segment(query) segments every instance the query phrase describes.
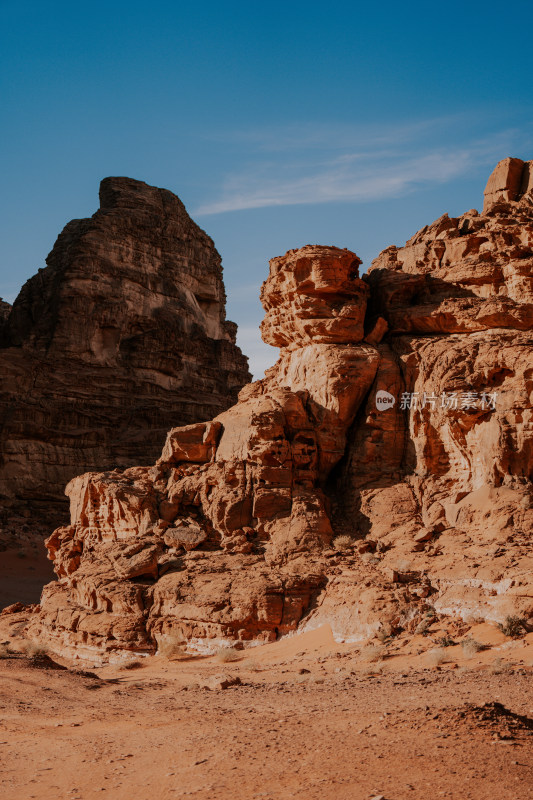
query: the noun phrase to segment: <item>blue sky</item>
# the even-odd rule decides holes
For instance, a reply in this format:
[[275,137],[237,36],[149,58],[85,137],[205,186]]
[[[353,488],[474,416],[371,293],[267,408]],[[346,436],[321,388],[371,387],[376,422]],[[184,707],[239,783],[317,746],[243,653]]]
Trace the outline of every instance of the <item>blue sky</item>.
[[533,159],[533,89],[532,6],[531,2],[365,3],[268,2],[204,2],[196,7],[183,2],[32,2],[0,0],[1,152],[2,179],[0,295],[12,302],[23,282],[40,267],[64,224],[72,218],[89,216],[97,209],[99,180],[108,175],[126,175],[170,189],[181,197],[193,217],[213,238],[223,258],[229,317],[240,323],[239,341],[257,376],[276,358],[278,351],[261,343],[257,328],[263,315],[257,296],[271,257],[308,243],[333,244],[356,251],[366,266],[388,244],[401,244],[417,230],[446,211],[453,215],[482,204],[483,184],[496,161],[509,155]]

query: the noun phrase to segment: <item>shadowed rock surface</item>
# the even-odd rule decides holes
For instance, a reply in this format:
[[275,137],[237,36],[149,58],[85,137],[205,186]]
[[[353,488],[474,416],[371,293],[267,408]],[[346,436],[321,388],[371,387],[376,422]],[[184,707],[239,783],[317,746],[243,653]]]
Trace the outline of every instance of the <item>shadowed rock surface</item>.
[[[501,196],[516,179],[516,159],[503,161],[489,180],[484,214],[471,211],[456,220],[445,216],[416,234],[403,248],[388,248],[375,260],[367,277],[359,279],[357,255],[334,247],[308,246],[273,260],[260,296],[267,315],[262,325],[263,339],[281,348],[279,361],[262,379],[241,390],[238,404],[209,422],[172,429],[156,466],[82,475],[70,482],[71,525],[57,530],[47,542],[60,581],[48,585],[27,632],[65,654],[118,659],[123,651],[153,652],[166,636],[206,651],[226,641],[270,640],[281,634],[330,624],[337,639],[356,640],[414,630],[431,615],[503,621],[508,614],[533,618],[531,535],[533,528],[532,486],[533,302],[533,205],[531,191]],[[376,397],[385,391],[395,400],[380,410]],[[335,543],[334,533],[348,534],[350,542]],[[520,162],[521,185],[531,163]]]
[[158,456],[169,428],[178,421],[183,425],[214,416],[234,402],[238,391],[250,377],[246,359],[235,344],[236,324],[225,321],[225,298],[220,257],[212,241],[189,217],[182,202],[170,192],[128,178],[114,177],[101,181],[100,208],[90,219],[74,220],[65,226],[47,260],[47,266],[25,283],[12,308],[5,304],[0,307],[1,336],[0,363],[2,382],[0,397],[0,503],[5,515],[22,511],[32,527],[45,523],[56,526],[67,511],[63,487],[73,476],[88,469],[104,469],[151,462]]
[[[415,628],[425,609],[440,614],[501,622],[509,615],[533,617],[531,538],[533,528],[533,200],[530,176],[533,163],[509,158],[499,163],[487,182],[483,215],[473,210],[456,219],[445,215],[414,235],[403,248],[389,247],[373,262],[366,279],[371,290],[367,326],[380,316],[386,320],[389,333],[378,346],[381,358],[374,385],[348,436],[349,444],[332,491],[338,502],[338,518],[349,532],[373,542],[375,563],[357,590],[353,587],[354,574],[335,579],[313,621],[330,619],[338,637],[353,637],[383,626],[387,629]],[[379,412],[375,400],[379,390],[386,390],[397,398],[393,408]],[[389,576],[387,592],[370,585],[375,574]]]

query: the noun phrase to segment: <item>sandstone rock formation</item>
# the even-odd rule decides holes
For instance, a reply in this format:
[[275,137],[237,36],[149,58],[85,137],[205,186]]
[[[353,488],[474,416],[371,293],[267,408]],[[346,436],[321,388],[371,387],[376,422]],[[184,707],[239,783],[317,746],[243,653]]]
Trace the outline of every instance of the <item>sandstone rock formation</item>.
[[63,490],[68,480],[83,471],[152,462],[159,454],[169,427],[212,417],[235,402],[238,390],[250,379],[246,360],[235,343],[236,325],[225,321],[225,298],[220,257],[211,240],[190,218],[180,200],[170,192],[127,178],[106,178],[100,185],[100,208],[91,219],[73,220],[64,228],[47,260],[47,265],[24,285],[12,308],[2,305],[0,364],[2,383],[0,397],[1,460],[0,465],[0,504],[4,511],[22,509],[33,527],[44,519],[52,522],[49,531],[59,524],[67,508]]
[[483,213],[489,212],[492,207],[500,202],[517,201],[523,198],[527,201],[533,190],[533,162],[529,161],[525,162],[517,158],[506,158],[499,163],[491,175],[486,186]]
[[55,532],[47,543],[61,581],[45,588],[40,622],[57,649],[89,653],[127,648],[150,652],[165,635],[195,643],[242,639],[268,640],[294,629],[325,577],[323,551],[333,537],[323,488],[333,466],[343,456],[346,432],[373,381],[379,360],[375,348],[362,342],[367,286],[358,276],[359,259],[350,251],[323,247],[307,247],[271,261],[271,272],[261,294],[267,312],[264,337],[282,345],[281,359],[265,378],[241,390],[238,404],[209,422],[172,430],[156,466],[89,475],[73,479],[67,490],[71,498],[71,525]]
[[[369,572],[376,572],[376,579],[356,565],[364,587],[354,593],[353,574],[335,580],[312,624],[329,619],[339,636],[356,636],[381,624],[415,626],[418,617],[414,597],[426,597],[432,611],[501,622],[507,615],[533,616],[531,537],[533,530],[533,197],[529,177],[533,163],[508,158],[497,166],[488,181],[483,215],[471,210],[458,219],[445,215],[413,236],[403,248],[389,247],[373,263],[366,277],[370,290],[368,325],[378,316],[385,318],[390,332],[378,347],[381,358],[372,392],[349,434],[349,444],[335,490],[343,513],[339,514],[357,535],[368,537],[378,552]],[[375,393],[383,389],[396,397],[396,405],[381,413],[376,407]],[[384,593],[380,578],[388,572],[392,586]],[[348,597],[349,609],[341,605]]]
[[[533,199],[530,190],[516,192],[516,177],[490,178],[485,213],[469,212],[457,220],[444,217],[415,235],[404,248],[387,248],[362,280],[358,276],[359,259],[351,252],[331,247],[305,247],[273,260],[260,297],[267,313],[262,327],[264,340],[281,348],[279,360],[263,379],[242,389],[238,404],[211,421],[171,430],[156,466],[79,476],[70,482],[71,525],[57,530],[47,543],[60,581],[48,585],[27,632],[61,652],[91,658],[118,658],[126,651],[152,653],[166,637],[204,651],[224,641],[265,641],[290,631],[330,623],[338,638],[365,639],[378,631],[415,630],[429,613],[499,621],[509,613],[533,616],[531,534],[533,529],[532,334]],[[335,533],[346,533],[354,539],[344,552],[331,545]],[[496,172],[517,173],[516,159],[498,166]],[[522,162],[521,177],[531,166]]]

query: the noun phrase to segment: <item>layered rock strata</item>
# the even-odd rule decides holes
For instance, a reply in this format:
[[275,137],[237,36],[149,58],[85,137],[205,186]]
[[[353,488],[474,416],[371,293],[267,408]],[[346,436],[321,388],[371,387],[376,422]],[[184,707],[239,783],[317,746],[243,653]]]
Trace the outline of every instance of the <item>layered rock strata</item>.
[[[41,608],[27,630],[63,653],[110,659],[129,651],[152,653],[166,636],[206,651],[223,641],[266,641],[288,632],[330,623],[337,638],[360,639],[417,627],[438,614],[501,621],[509,614],[533,617],[531,534],[533,529],[532,456],[533,337],[532,332],[533,202],[527,180],[531,163],[513,160],[500,163],[489,181],[483,215],[472,210],[458,219],[443,217],[414,236],[403,248],[387,248],[373,264],[368,276],[358,279],[358,257],[338,248],[307,247],[273,260],[261,296],[267,314],[262,326],[264,340],[281,348],[279,360],[263,379],[241,390],[238,404],[210,422],[171,430],[156,466],[80,476],[70,483],[71,525],[56,531],[47,544],[60,580],[44,589]],[[347,533],[352,541],[335,545],[334,533]]]
[[12,512],[22,509],[33,527],[45,518],[56,527],[67,508],[64,496],[65,483],[82,471],[153,462],[160,452],[168,429],[178,421],[183,425],[213,416],[235,402],[238,390],[250,379],[246,359],[235,344],[236,325],[225,320],[225,298],[220,257],[211,239],[190,219],[181,201],[170,192],[127,178],[106,178],[100,185],[100,208],[91,219],[72,220],[61,233],[47,259],[47,265],[24,285],[12,308],[0,308],[2,318],[0,360],[2,383],[0,394],[0,505]]
[[164,636],[210,647],[227,640],[270,640],[295,628],[326,576],[323,551],[329,545],[332,533],[324,487],[333,466],[344,454],[346,433],[374,379],[379,360],[375,347],[362,341],[368,287],[358,276],[359,259],[351,252],[330,247],[307,247],[272,261],[270,275],[262,290],[265,338],[281,346],[280,361],[265,377],[240,391],[238,404],[209,422],[171,430],[156,466],[82,476],[70,482],[71,526],[57,530],[47,543],[60,580],[45,589],[37,628],[61,650],[112,655],[118,649],[153,652]]
[[[533,203],[530,162],[507,158],[496,167],[487,184],[483,214],[473,210],[456,219],[445,215],[413,236],[403,248],[390,247],[380,254],[365,277],[371,292],[367,322],[384,317],[389,332],[378,348],[381,358],[373,388],[349,435],[349,443],[335,489],[345,528],[374,547],[370,567],[334,580],[311,624],[330,620],[338,636],[357,638],[383,625],[415,628],[425,602],[428,611],[502,623],[507,615],[533,616],[533,560],[530,555],[533,526]],[[384,390],[395,397],[395,405],[379,411],[375,395]],[[362,581],[362,587],[354,591],[353,580]]]

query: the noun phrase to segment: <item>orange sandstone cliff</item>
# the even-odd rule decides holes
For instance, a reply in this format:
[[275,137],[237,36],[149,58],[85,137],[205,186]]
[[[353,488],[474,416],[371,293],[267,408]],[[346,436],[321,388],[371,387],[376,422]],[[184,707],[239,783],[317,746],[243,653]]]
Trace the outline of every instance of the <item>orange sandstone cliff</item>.
[[153,653],[169,635],[196,650],[210,651],[223,642],[255,643],[329,622],[338,639],[362,640],[379,631],[415,630],[428,613],[498,621],[510,614],[533,618],[532,536],[533,396],[533,201],[530,162],[506,158],[489,178],[482,215],[473,210],[454,220],[444,216],[415,235],[403,248],[387,248],[361,280],[357,255],[334,247],[308,246],[273,260],[260,296],[266,313],[261,330],[265,341],[281,349],[279,360],[263,379],[243,388],[237,404],[210,421],[172,429],[155,466],[86,474],[70,481],[71,525],[56,530],[47,543],[59,580],[44,588],[41,605],[29,623],[28,634],[64,654],[113,661],[132,653]]

